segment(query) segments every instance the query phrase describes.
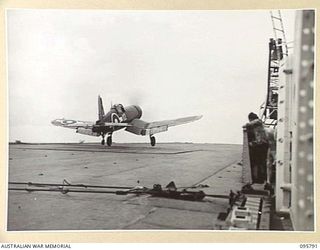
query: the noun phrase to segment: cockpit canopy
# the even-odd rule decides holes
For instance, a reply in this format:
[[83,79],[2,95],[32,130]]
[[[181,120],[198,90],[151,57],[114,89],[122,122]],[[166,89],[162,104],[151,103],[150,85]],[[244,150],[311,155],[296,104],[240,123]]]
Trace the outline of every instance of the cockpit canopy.
[[115,110],[117,114],[121,114],[125,113],[125,110],[123,105],[121,104],[114,104],[111,109],[114,109]]

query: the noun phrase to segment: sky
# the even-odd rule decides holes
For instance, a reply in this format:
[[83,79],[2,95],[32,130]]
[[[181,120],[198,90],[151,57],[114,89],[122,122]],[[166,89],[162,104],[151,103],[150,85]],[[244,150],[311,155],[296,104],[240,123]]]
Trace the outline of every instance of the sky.
[[[59,118],[93,121],[98,120],[97,101],[98,94],[103,98],[105,110],[110,108],[111,103],[121,103],[125,106],[134,104],[141,106],[143,114],[141,119],[148,122],[172,119],[193,115],[203,115],[202,119],[192,123],[170,128],[167,132],[156,134],[157,142],[231,143],[242,144],[242,125],[246,123],[248,113],[252,111],[258,113],[260,106],[266,98],[268,54],[268,42],[273,36],[272,24],[269,11],[121,11],[95,10],[49,10],[13,9],[7,11],[7,38],[9,117],[9,141],[38,142],[99,142],[100,138],[76,134],[73,130],[53,126],[50,121]],[[295,10],[281,11],[288,41],[293,41]],[[149,138],[135,135],[124,131],[119,131],[113,134],[113,142],[149,142]]]

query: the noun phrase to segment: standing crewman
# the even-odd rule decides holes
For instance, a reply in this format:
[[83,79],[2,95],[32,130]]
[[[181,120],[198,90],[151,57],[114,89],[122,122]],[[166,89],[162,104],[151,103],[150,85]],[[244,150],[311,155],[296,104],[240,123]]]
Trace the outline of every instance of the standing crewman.
[[269,148],[269,144],[265,129],[262,122],[255,113],[251,112],[248,116],[249,122],[243,126],[247,129],[249,148],[251,166],[252,182],[257,183],[263,184],[267,179],[267,170],[266,166],[268,150]]
[[274,178],[276,162],[276,129],[272,128],[267,128],[266,131],[267,138],[269,143],[269,147],[268,149],[266,165],[267,165],[267,177],[265,187],[265,189],[270,190],[274,189],[273,188],[272,185],[274,182]]

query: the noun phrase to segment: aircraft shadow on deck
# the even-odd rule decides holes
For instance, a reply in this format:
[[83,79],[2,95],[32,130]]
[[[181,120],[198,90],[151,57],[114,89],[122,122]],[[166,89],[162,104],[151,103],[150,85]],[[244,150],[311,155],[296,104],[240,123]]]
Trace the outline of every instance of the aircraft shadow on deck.
[[194,149],[186,150],[182,148],[177,148],[170,146],[171,147],[162,146],[158,145],[157,147],[153,147],[141,145],[133,144],[135,145],[115,145],[111,147],[94,144],[45,144],[41,145],[34,145],[26,147],[17,147],[17,149],[30,150],[66,151],[81,152],[104,153],[116,153],[139,154],[156,154],[165,155],[178,154],[191,153],[199,151],[204,151],[201,149]]

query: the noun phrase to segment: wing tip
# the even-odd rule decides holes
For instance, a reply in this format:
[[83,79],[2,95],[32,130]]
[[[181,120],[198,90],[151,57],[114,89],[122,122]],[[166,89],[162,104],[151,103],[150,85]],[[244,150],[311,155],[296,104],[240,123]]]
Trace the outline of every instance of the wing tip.
[[58,121],[62,119],[55,119],[51,121],[51,124],[55,126],[60,126],[61,124],[62,123]]
[[202,115],[197,115],[199,116],[195,116],[195,120],[198,120],[202,118],[204,116]]

